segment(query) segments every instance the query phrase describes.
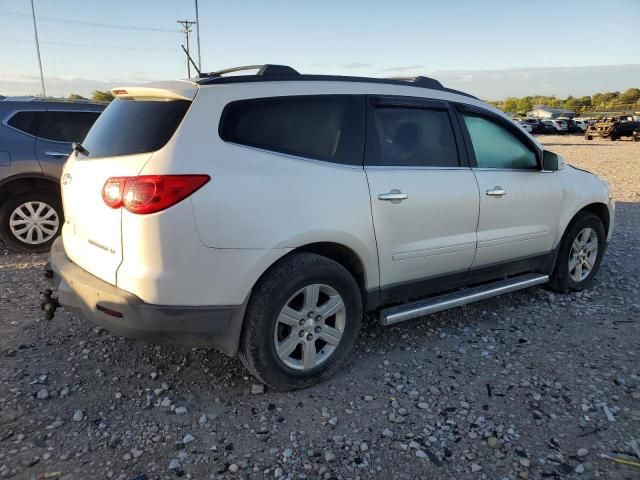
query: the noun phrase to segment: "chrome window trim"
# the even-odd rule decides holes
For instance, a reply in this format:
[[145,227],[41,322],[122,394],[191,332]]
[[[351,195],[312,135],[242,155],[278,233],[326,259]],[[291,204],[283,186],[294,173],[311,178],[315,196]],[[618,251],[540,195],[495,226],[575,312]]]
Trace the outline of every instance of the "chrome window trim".
[[58,143],[67,145],[73,142],[58,141],[50,139],[43,137],[39,137],[19,129],[8,124],[8,123],[16,114],[24,112],[40,112],[44,113],[53,112],[66,112],[89,113],[97,113],[98,117],[103,111],[89,110],[79,110],[51,109],[53,110],[45,109],[29,109],[27,110],[14,110],[2,121],[2,125],[35,139],[40,139],[49,142]]

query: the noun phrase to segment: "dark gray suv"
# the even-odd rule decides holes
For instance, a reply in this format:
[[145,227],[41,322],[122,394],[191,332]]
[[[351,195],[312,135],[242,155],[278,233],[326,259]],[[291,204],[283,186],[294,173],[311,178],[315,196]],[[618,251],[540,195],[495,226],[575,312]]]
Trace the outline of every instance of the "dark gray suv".
[[28,97],[16,98],[10,97],[0,101],[0,238],[8,245],[19,250],[39,252],[48,250],[62,227],[63,217],[59,184],[62,167],[72,148],[72,142],[81,142],[106,105],[101,103],[46,100]]

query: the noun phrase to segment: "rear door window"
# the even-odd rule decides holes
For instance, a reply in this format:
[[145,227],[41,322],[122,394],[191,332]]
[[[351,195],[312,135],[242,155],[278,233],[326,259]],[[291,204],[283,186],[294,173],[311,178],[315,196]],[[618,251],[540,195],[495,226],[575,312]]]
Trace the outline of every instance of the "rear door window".
[[437,109],[402,107],[376,107],[374,111],[374,120],[377,137],[373,148],[377,150],[367,162],[372,165],[419,167],[458,167],[460,163],[454,133],[448,111],[444,109]]
[[46,112],[42,111],[23,111],[15,113],[8,121],[7,124],[12,127],[23,132],[34,136],[38,135],[40,126],[43,118]]
[[353,165],[362,165],[364,144],[365,112],[364,97],[343,95],[318,95],[316,96],[293,96],[245,100],[233,102],[226,106],[223,112],[219,128],[220,137],[225,141],[281,153],[325,161]]
[[140,100],[117,98],[108,106],[95,123],[82,143],[89,153],[88,158],[97,158],[119,156],[153,152],[163,147],[173,135],[182,121],[191,103],[187,100],[160,99]]
[[47,111],[41,130],[38,136],[46,140],[69,143],[74,142],[82,142],[89,130],[100,114],[99,112],[61,111]]

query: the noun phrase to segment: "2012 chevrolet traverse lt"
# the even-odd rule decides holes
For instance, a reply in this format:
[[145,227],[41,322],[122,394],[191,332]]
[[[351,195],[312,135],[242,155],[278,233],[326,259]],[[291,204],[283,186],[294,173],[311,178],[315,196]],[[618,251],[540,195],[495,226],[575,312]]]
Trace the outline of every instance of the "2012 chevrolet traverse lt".
[[[503,114],[475,97],[446,88],[434,79],[394,80],[300,74],[288,66],[264,65],[256,74],[230,75],[218,71],[193,80],[111,90],[116,96],[66,163],[61,181],[65,219],[62,236],[52,247],[50,275],[56,280],[59,303],[118,334],[153,341],[212,346],[230,355],[239,354],[247,368],[264,383],[279,389],[301,388],[323,380],[344,363],[358,336],[364,312],[375,312],[385,325],[534,285],[545,284],[558,291],[582,290],[592,284],[612,229],[615,209],[606,184],[596,176],[566,165]],[[45,309],[55,310],[56,298],[45,294]]]

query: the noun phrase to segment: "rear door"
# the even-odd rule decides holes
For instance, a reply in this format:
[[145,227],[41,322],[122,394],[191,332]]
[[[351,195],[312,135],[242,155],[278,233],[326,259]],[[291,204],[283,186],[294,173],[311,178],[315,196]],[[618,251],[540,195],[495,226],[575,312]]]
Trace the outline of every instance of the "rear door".
[[71,152],[71,143],[76,142],[82,142],[92,125],[99,116],[100,112],[55,110],[48,109],[44,115],[35,146],[36,155],[45,174],[52,177],[60,177],[63,165]]
[[478,243],[473,268],[530,258],[552,251],[562,200],[562,188],[557,173],[540,170],[540,153],[533,142],[509,122],[482,110],[468,107],[461,114],[461,121],[468,144],[468,150],[480,191],[480,216],[478,224]]
[[190,105],[190,100],[159,89],[138,89],[134,96],[124,89],[117,90],[121,95],[109,105],[90,130],[83,144],[89,155],[73,153],[65,165],[61,181],[65,219],[63,238],[66,253],[72,261],[96,276],[115,285],[117,269],[122,260],[121,209],[113,209],[106,204],[102,197],[103,186],[109,177],[124,177],[137,176],[147,162],[152,161],[153,153],[163,147],[173,135]]
[[369,183],[372,212],[379,256],[380,274],[383,296],[387,301],[393,297],[394,286],[398,287],[406,297],[411,288],[421,289],[422,281],[411,286],[406,284],[426,280],[446,274],[466,272],[472,264],[476,246],[476,231],[479,207],[477,182],[467,163],[464,150],[458,147],[459,127],[453,120],[448,104],[444,101],[396,98],[375,98],[371,107],[365,170]]

